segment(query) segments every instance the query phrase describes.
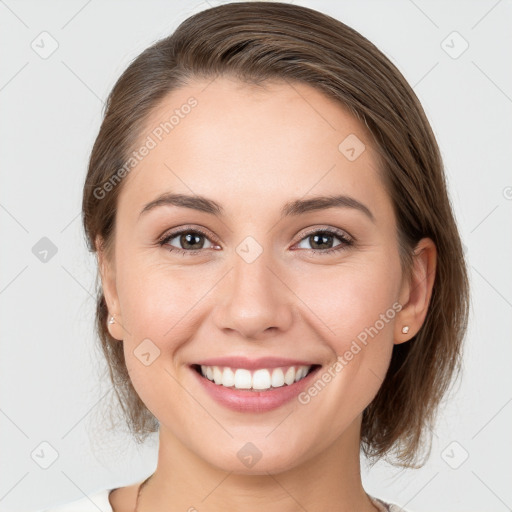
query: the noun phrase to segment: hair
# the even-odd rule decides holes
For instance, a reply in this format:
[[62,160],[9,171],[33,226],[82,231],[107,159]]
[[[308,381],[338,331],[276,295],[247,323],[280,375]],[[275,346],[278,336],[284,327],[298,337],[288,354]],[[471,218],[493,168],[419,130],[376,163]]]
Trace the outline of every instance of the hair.
[[[465,258],[447,190],[441,156],[436,140],[419,100],[401,73],[380,50],[358,32],[338,20],[310,8],[278,2],[249,1],[225,4],[199,12],[182,22],[174,32],[146,49],[132,61],[116,82],[106,101],[102,123],[91,153],[83,192],[82,219],[89,251],[96,252],[98,238],[107,257],[112,258],[117,202],[124,181],[100,198],[94,191],[104,186],[127,161],[149,116],[169,93],[188,84],[191,80],[230,76],[248,84],[260,84],[271,79],[308,84],[337,101],[368,128],[379,158],[386,188],[392,201],[397,223],[397,237],[403,274],[411,277],[414,249],[421,238],[430,237],[438,249],[435,278],[426,318],[418,333],[408,342],[394,345],[389,368],[379,391],[362,413],[361,448],[367,457],[375,461],[394,452],[396,466],[412,467],[426,441],[431,452],[431,437],[426,430],[432,430],[441,400],[461,369],[461,348],[467,326],[469,306],[469,287]],[[158,421],[143,403],[133,387],[125,363],[122,343],[111,337],[106,326],[108,311],[101,285],[97,280],[96,328],[114,389],[131,433],[139,443],[159,427]]]

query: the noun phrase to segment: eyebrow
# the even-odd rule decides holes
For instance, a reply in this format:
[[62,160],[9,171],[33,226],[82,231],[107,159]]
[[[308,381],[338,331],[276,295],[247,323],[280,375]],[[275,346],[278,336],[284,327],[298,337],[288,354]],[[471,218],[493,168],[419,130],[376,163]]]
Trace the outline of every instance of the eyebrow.
[[[332,195],[330,196],[319,196],[308,199],[299,199],[288,202],[281,208],[281,218],[298,215],[330,208],[350,208],[358,210],[367,216],[371,221],[375,223],[375,217],[369,208],[359,201],[352,197],[345,195]],[[139,215],[139,218],[145,213],[158,207],[166,205],[192,209],[220,217],[224,217],[225,213],[223,208],[220,204],[213,200],[205,197],[196,195],[192,196],[183,194],[164,193],[144,206]]]

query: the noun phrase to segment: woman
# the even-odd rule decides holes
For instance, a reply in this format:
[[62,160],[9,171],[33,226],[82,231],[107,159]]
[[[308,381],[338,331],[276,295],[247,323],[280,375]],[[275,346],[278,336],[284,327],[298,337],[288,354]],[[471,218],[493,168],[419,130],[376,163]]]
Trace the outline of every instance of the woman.
[[102,125],[92,151],[83,195],[83,222],[90,249],[97,253],[101,284],[98,291],[97,326],[113,384],[135,438],[142,442],[151,431],[160,433],[157,471],[131,486],[105,490],[73,504],[77,510],[107,510],[116,512],[180,510],[391,511],[403,509],[365,493],[360,476],[360,449],[372,461],[392,455],[395,464],[411,468],[427,450],[438,404],[460,367],[460,353],[468,316],[468,281],[460,239],[452,212],[437,144],[419,101],[399,71],[370,41],[339,21],[309,8],[274,2],[245,2],[222,5],[191,16],[170,36],[149,47],[130,64],[110,93]]

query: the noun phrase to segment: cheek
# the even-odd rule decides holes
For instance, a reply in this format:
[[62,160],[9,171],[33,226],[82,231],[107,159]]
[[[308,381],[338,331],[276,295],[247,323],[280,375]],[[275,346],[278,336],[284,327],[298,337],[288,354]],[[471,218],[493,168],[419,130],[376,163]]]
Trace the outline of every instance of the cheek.
[[187,314],[200,299],[202,289],[199,282],[194,283],[192,275],[178,269],[170,270],[168,265],[149,263],[141,257],[121,258],[116,268],[116,282],[125,335],[123,343],[126,365],[136,391],[152,412],[152,404],[157,403],[161,397],[154,393],[154,389],[173,388],[173,379],[169,373],[176,373],[172,366],[179,366],[179,361],[173,357],[181,345],[187,342],[193,334]]
[[[336,403],[344,405],[342,409],[346,412],[350,410],[355,414],[371,401],[379,389],[388,367],[394,344],[394,327],[396,315],[400,308],[398,301],[398,285],[401,274],[399,263],[388,261],[386,265],[383,258],[380,264],[376,259],[370,264],[340,266],[318,274],[309,283],[296,281],[294,289],[310,311],[307,315],[310,324],[316,332],[321,333],[322,338],[332,353],[329,375],[325,375],[323,381],[330,388],[329,399],[317,402],[319,407],[327,407],[325,413]],[[319,383],[317,387],[322,390],[323,384]]]
[[126,366],[133,386],[140,398],[151,412],[160,420],[166,415],[161,412],[170,410],[193,416],[195,411],[186,409],[191,405],[190,401],[183,400],[183,391],[178,383],[178,368],[182,362],[179,356],[181,346],[187,343],[194,334],[195,327],[189,321],[190,310],[200,299],[200,287],[196,286],[179,270],[172,272],[161,265],[137,265],[127,260],[125,265],[118,268],[119,283],[118,292],[126,336],[123,342]]
[[204,287],[199,272],[160,262],[154,263],[145,261],[141,258],[126,259],[119,265],[117,274],[119,299],[125,325],[131,344],[136,343],[146,337],[154,339],[155,343],[161,344],[164,339],[168,342],[178,338],[174,333],[182,330],[186,323],[187,312],[199,301],[204,292]]
[[367,261],[361,263],[343,265],[328,268],[321,272],[311,274],[311,279],[296,279],[291,286],[306,306],[303,310],[310,310],[308,317],[339,355],[349,349],[353,340],[359,340],[363,346],[366,340],[368,348],[370,339],[392,339],[393,325],[396,314],[396,303],[398,296],[398,285],[400,278],[400,267],[391,262],[379,264],[378,258],[371,262]]

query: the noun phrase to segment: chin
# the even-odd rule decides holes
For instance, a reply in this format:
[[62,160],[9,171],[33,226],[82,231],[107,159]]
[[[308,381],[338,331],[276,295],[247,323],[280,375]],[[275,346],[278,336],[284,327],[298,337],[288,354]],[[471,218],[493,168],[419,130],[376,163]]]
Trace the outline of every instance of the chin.
[[266,475],[269,473],[278,473],[290,470],[300,464],[305,456],[302,452],[299,455],[296,451],[292,453],[291,448],[288,447],[284,454],[282,445],[275,444],[270,446],[267,439],[266,447],[262,446],[265,442],[260,443],[256,440],[253,442],[249,441],[245,442],[234,441],[234,447],[226,447],[219,452],[217,451],[206,454],[202,457],[205,461],[215,467],[224,471],[242,475]]

